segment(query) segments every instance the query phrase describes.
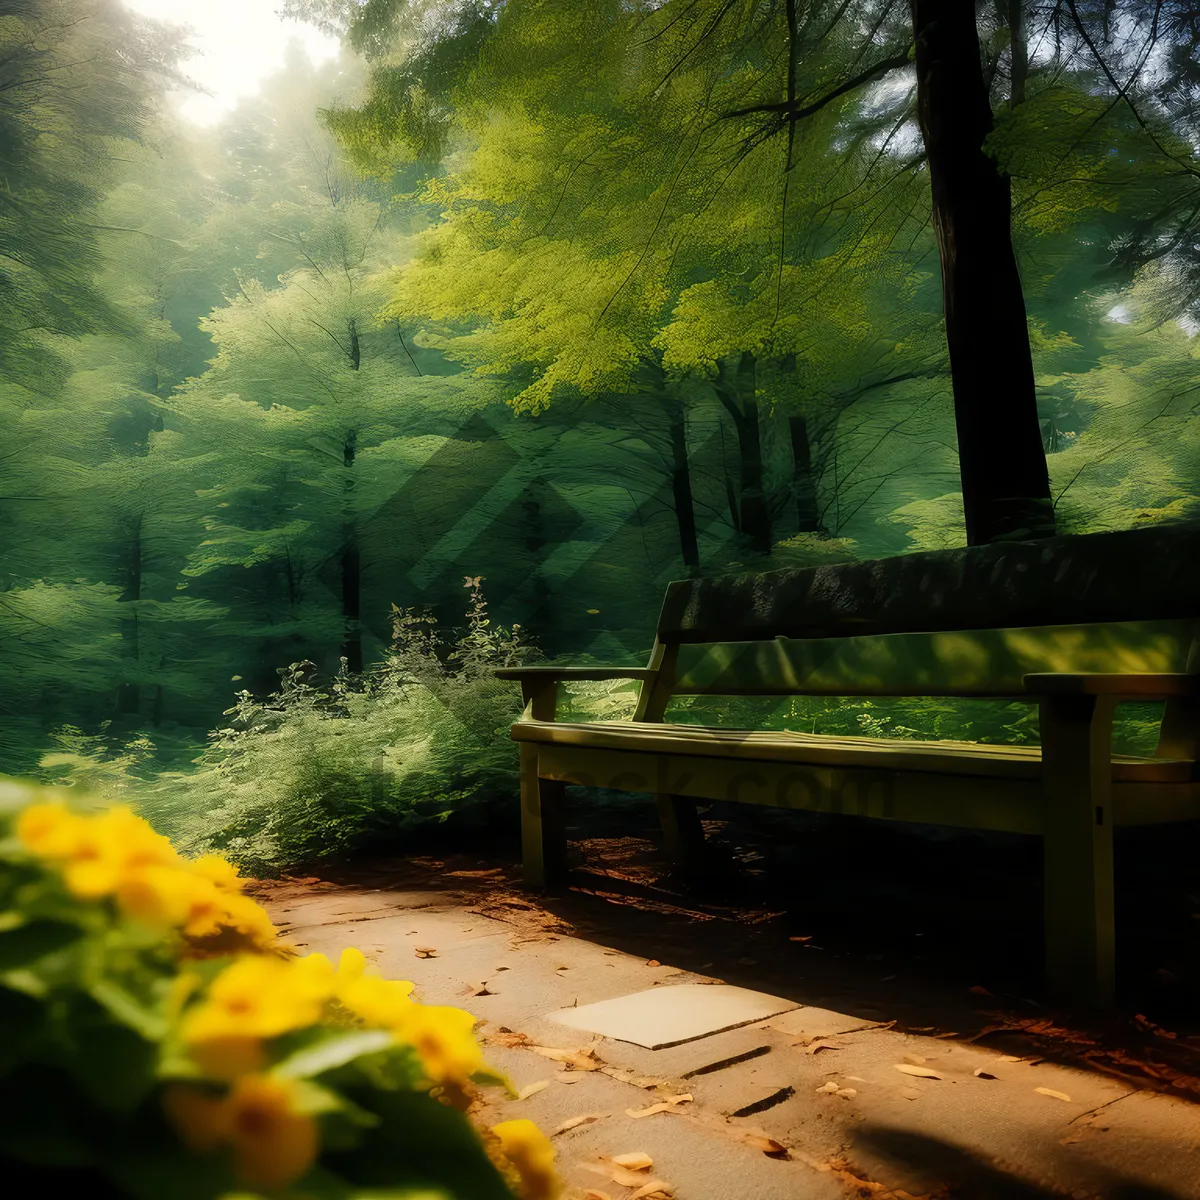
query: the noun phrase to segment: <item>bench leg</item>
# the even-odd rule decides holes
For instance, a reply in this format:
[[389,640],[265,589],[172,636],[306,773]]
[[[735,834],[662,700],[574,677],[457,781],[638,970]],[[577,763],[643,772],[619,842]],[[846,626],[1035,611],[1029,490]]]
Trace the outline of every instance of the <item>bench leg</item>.
[[703,828],[697,811],[696,802],[686,797],[662,793],[655,796],[663,838],[664,849],[670,861],[682,867],[688,875],[698,878],[702,872],[705,846]]
[[1114,892],[1111,786],[1111,734],[1114,703],[1109,699],[1086,696],[1059,696],[1043,699],[1040,714],[1043,746],[1045,947],[1048,982],[1053,993],[1071,1001],[1106,1007],[1113,1002],[1115,981]]
[[524,883],[533,887],[551,886],[564,882],[566,875],[566,842],[564,820],[565,783],[539,778],[536,747],[521,746],[521,827]]

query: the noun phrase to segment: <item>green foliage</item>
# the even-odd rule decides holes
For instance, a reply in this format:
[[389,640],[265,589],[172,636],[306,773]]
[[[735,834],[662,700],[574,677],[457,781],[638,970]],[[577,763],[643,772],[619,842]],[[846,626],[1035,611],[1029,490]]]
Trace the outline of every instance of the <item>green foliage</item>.
[[369,845],[373,850],[402,845],[410,831],[455,815],[468,820],[494,816],[496,803],[508,801],[516,785],[516,764],[504,734],[521,709],[512,686],[493,679],[493,669],[522,661],[529,651],[520,631],[492,625],[477,578],[467,580],[470,600],[465,627],[457,637],[442,634],[432,617],[392,607],[393,638],[387,654],[359,677],[342,671],[323,683],[310,662],[282,669],[280,689],[261,701],[243,691],[191,773],[166,776],[140,794],[141,808],[189,850],[219,849],[252,872],[266,874],[348,855]]
[[[514,1200],[519,1171],[448,1100],[465,1109],[472,1085],[505,1083],[482,1063],[470,1015],[450,1008],[427,1008],[407,998],[412,985],[382,981],[352,949],[336,969],[322,956],[282,957],[266,913],[241,893],[241,882],[227,863],[188,861],[125,809],[66,808],[59,792],[0,781],[0,1017],[7,1035],[0,1053],[0,1171],[16,1193],[78,1190],[116,1200],[157,1200],[165,1194],[199,1200],[249,1194],[277,1200],[352,1200],[374,1185],[382,1195],[438,1196],[441,1200]],[[199,900],[220,914],[219,946],[194,924]],[[76,869],[83,863],[112,869],[107,882],[83,885]],[[532,1200],[549,1200],[543,1187],[521,1191]],[[231,1038],[244,1049],[227,1057]]]

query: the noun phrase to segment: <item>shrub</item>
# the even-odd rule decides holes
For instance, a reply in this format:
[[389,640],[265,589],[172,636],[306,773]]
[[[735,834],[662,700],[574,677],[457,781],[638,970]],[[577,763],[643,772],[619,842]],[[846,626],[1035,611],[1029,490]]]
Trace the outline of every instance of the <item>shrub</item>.
[[0,1169],[14,1194],[85,1194],[132,1200],[247,1200],[250,1194],[292,1200],[344,1200],[406,1196],[442,1200],[544,1200],[557,1194],[550,1144],[529,1122],[507,1122],[492,1131],[477,1132],[463,1112],[477,1083],[502,1082],[483,1063],[469,1013],[414,1002],[410,984],[383,980],[356,950],[345,950],[337,967],[321,955],[289,956],[278,945],[267,913],[244,894],[235,868],[217,857],[188,860],[125,807],[86,813],[67,807],[60,794],[0,782],[0,1016],[6,1036],[0,1052]]
[[521,710],[518,690],[493,678],[493,668],[521,662],[529,651],[516,627],[510,630],[491,626],[478,578],[467,578],[470,599],[465,631],[456,639],[443,638],[432,618],[392,607],[393,640],[385,658],[358,677],[343,671],[323,683],[311,663],[296,663],[281,671],[281,688],[264,700],[243,691],[190,773],[163,774],[155,784],[135,790],[141,810],[190,852],[221,851],[257,876],[346,856],[365,845],[379,848],[422,825],[445,820],[452,812],[468,820],[517,793],[517,761],[506,732]]

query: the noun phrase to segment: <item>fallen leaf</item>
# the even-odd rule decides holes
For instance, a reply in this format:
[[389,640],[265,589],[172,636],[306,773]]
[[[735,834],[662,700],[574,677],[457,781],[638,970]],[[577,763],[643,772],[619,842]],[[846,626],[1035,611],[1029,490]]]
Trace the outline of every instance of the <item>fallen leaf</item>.
[[740,1138],[745,1144],[760,1151],[767,1156],[789,1158],[790,1156],[788,1149],[778,1141],[768,1136],[760,1134],[741,1134]]
[[655,959],[649,959],[646,964],[649,967],[657,967],[661,966],[660,961]]
[[502,965],[498,965],[493,969],[498,972],[511,969],[506,965],[500,964]]
[[629,1170],[649,1170],[653,1165],[653,1158],[644,1152],[633,1152],[611,1157],[611,1161],[617,1166]]
[[811,941],[812,935],[806,935],[804,936],[790,936],[788,940],[791,942],[805,943]]
[[923,1064],[927,1061],[926,1057],[918,1054],[905,1054],[905,1061],[907,1062],[917,1064]]
[[982,1068],[976,1068],[973,1073],[974,1076],[980,1078],[988,1080],[994,1080],[998,1077]]
[[430,958],[439,956],[435,948],[415,946],[414,949],[416,956],[420,958]]
[[609,1193],[594,1189],[587,1189],[584,1194],[584,1200],[612,1200]]
[[647,1197],[656,1196],[671,1197],[674,1193],[673,1186],[662,1181],[656,1179],[648,1182],[631,1194],[628,1200],[643,1200]]
[[857,1095],[857,1090],[853,1088],[841,1088],[836,1091],[836,1094],[841,1097],[848,1099],[853,1098]]
[[476,997],[491,995],[495,994],[488,989],[486,981],[475,984],[468,985],[469,994]]
[[839,1089],[839,1085],[833,1081],[829,1081],[815,1089],[819,1093],[827,1093],[831,1094],[836,1093]]
[[1058,1099],[1065,1102],[1070,1102],[1071,1099],[1069,1095],[1046,1087],[1035,1087],[1035,1092],[1049,1097]]
[[845,1048],[841,1046],[836,1046],[831,1042],[825,1042],[817,1041],[804,1048],[806,1054],[820,1054],[822,1050],[841,1050]]
[[501,1027],[485,1039],[490,1044],[494,1044],[506,1048],[513,1048],[530,1046],[530,1040],[528,1036],[522,1033],[516,1033],[505,1027]]
[[1018,1063],[1024,1061],[1020,1056],[1008,1055],[1003,1055],[997,1060],[1003,1062]]
[[572,1129],[601,1119],[601,1114],[588,1114],[576,1117],[563,1122],[554,1129],[551,1136],[557,1135],[568,1131]]
[[945,1032],[941,1032],[934,1035],[935,1039],[947,1039],[954,1038],[959,1036],[956,1031],[949,1031]]
[[967,989],[970,994],[984,996],[991,996],[992,994],[988,989],[980,985],[973,985]]
[[559,1082],[565,1084],[575,1084],[581,1081],[582,1075],[578,1073],[566,1071],[556,1077]]
[[571,1068],[582,1071],[592,1071],[600,1069],[603,1065],[592,1050],[586,1049],[572,1051],[533,1045],[530,1049],[544,1057],[567,1064]]
[[519,1100],[525,1099],[543,1090],[549,1086],[549,1081],[545,1080],[541,1080],[530,1084],[520,1090],[516,1098]]
[[910,1075],[924,1078],[937,1079],[941,1078],[937,1072],[927,1067],[908,1063],[899,1063],[893,1065],[897,1070]]
[[640,1173],[618,1166],[612,1166],[609,1176],[611,1181],[625,1187],[638,1187],[645,1181],[646,1177],[645,1173]]
[[633,1118],[639,1118],[653,1115],[660,1112],[671,1111],[682,1103],[691,1102],[693,1098],[691,1094],[683,1094],[675,1096],[668,1097],[663,1100],[642,1109],[626,1109],[627,1115]]

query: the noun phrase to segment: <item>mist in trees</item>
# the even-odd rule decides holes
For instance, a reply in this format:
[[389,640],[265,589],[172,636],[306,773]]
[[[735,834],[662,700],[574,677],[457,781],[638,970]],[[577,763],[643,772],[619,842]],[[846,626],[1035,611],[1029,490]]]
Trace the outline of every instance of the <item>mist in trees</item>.
[[104,0],[0,0],[0,427],[0,650],[5,667],[0,769],[32,773],[46,754],[153,744],[159,765],[184,769],[235,699],[249,713],[295,662],[350,689],[396,660],[395,611],[426,611],[457,636],[485,636],[471,580],[482,578],[489,622],[531,634],[541,654],[636,662],[647,648],[664,582],[681,576],[771,569],[1017,537],[1119,528],[1192,515],[1197,504],[1200,167],[1200,22],[1184,3],[894,0],[596,0],[289,0],[284,11],[341,38],[341,56],[317,67],[299,50],[217,126],[195,127],[177,115],[179,32]]

